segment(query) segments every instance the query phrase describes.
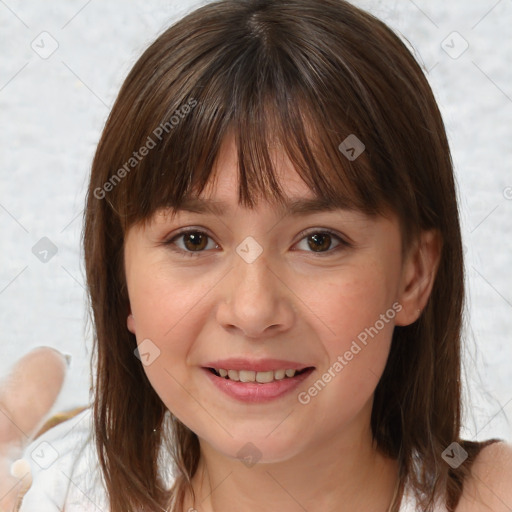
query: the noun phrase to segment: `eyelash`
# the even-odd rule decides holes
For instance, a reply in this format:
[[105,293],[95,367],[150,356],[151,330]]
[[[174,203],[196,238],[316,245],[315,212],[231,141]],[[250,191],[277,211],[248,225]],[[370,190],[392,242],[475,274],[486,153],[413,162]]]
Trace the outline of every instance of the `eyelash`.
[[[301,237],[297,243],[301,242],[306,237],[316,234],[328,235],[338,240],[339,245],[332,249],[323,252],[305,251],[310,252],[316,256],[321,257],[325,257],[337,252],[345,248],[350,248],[354,246],[344,239],[334,231],[327,229],[320,230],[304,230],[297,236]],[[202,254],[206,250],[198,251],[188,251],[176,247],[174,241],[187,234],[192,233],[204,235],[212,240],[214,239],[205,232],[195,228],[191,229],[185,229],[179,232],[169,239],[163,242],[162,245],[169,246],[172,251],[188,257],[197,257]]]

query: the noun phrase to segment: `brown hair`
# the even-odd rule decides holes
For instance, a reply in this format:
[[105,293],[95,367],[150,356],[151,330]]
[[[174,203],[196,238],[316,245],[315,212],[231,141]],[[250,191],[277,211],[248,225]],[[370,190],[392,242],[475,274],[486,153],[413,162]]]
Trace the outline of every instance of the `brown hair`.
[[[433,510],[435,499],[442,498],[451,512],[458,504],[464,479],[483,444],[460,440],[461,412],[460,343],[464,293],[464,273],[457,201],[450,152],[441,115],[424,74],[404,43],[382,21],[342,0],[223,0],[201,7],[171,26],[145,51],[126,78],[106,124],[94,158],[87,200],[83,238],[88,289],[95,330],[95,360],[96,364],[94,418],[98,453],[112,511],[165,508],[171,498],[180,511],[185,490],[196,470],[200,454],[197,436],[176,418],[171,416],[172,453],[178,472],[173,489],[166,489],[157,461],[164,440],[167,409],[150,384],[134,351],[137,339],[125,328],[129,305],[123,266],[124,235],[133,224],[146,221],[161,207],[179,208],[183,199],[200,193],[208,182],[220,145],[230,129],[235,134],[239,161],[239,203],[252,208],[259,193],[267,200],[282,201],[268,147],[277,140],[312,191],[337,206],[352,207],[373,215],[391,208],[400,218],[405,250],[422,229],[436,228],[443,239],[442,257],[429,301],[420,319],[409,326],[395,328],[387,365],[375,391],[371,422],[373,435],[381,452],[400,461],[401,490],[409,478],[424,510]],[[468,460],[456,469],[449,467],[440,454],[455,440],[470,454]],[[349,159],[338,147],[351,133],[364,143],[365,149],[357,159]],[[401,494],[397,496],[392,510],[398,510]]]

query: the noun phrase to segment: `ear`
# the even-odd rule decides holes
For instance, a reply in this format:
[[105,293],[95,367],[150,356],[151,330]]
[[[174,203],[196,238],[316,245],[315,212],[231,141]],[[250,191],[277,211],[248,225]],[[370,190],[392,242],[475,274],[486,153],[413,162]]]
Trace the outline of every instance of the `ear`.
[[132,313],[130,313],[127,318],[127,327],[130,332],[134,334],[136,334],[135,324],[135,320]]
[[442,238],[438,230],[434,229],[426,231],[422,231],[419,237],[412,245],[406,257],[403,265],[398,300],[402,307],[396,316],[396,325],[404,326],[411,324],[418,319],[427,302],[434,284],[442,252]]

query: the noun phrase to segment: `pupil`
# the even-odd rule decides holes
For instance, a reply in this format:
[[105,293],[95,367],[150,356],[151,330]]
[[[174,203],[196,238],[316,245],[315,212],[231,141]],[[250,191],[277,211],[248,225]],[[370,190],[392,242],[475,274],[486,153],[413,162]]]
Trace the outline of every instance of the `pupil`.
[[[187,244],[187,248],[197,249],[198,248],[204,248],[202,247],[201,246],[201,241],[202,235],[198,233],[190,233],[185,236],[185,244]],[[189,248],[188,244],[191,242],[192,245]],[[203,246],[204,244],[204,237],[203,239]]]
[[[311,245],[309,246],[313,249],[325,249],[329,248],[330,244],[329,239],[330,241],[330,235],[326,234],[315,234],[308,237],[312,240],[314,240],[314,244],[318,244],[320,240],[320,246],[318,245]],[[321,242],[323,241],[324,243]]]

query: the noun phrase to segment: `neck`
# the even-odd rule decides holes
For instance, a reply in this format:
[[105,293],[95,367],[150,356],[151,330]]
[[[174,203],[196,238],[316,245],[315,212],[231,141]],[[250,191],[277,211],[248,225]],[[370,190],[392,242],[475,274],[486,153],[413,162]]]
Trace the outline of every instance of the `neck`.
[[329,439],[324,438],[292,458],[276,463],[258,463],[250,467],[242,464],[240,460],[229,458],[215,450],[206,442],[200,439],[201,455],[198,468],[192,480],[196,499],[195,503],[187,495],[185,511],[195,507],[202,512],[252,512],[256,510],[278,510],[282,512],[299,512],[319,510],[342,512],[364,511],[387,511],[392,501],[398,478],[398,462],[382,455],[372,441],[370,427],[361,432],[361,425],[355,423],[350,430]]

